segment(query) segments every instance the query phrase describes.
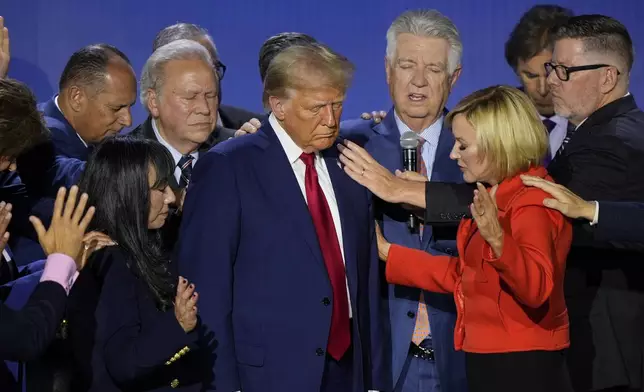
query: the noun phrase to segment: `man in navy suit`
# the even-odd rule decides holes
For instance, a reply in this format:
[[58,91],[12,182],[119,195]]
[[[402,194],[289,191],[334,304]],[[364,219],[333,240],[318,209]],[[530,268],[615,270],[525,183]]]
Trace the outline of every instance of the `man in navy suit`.
[[136,79],[128,58],[119,49],[107,44],[95,44],[81,48],[70,57],[62,73],[59,84],[59,93],[39,107],[44,116],[45,122],[51,133],[50,140],[35,147],[19,157],[20,176],[33,197],[53,197],[60,186],[71,186],[77,182],[91,151],[91,145],[119,132],[132,124],[130,109],[136,99]]
[[207,388],[223,392],[346,391],[386,390],[383,348],[382,319],[380,315],[378,260],[370,196],[365,189],[351,181],[339,165],[336,143],[343,100],[353,72],[350,62],[323,45],[290,47],[281,52],[271,63],[265,81],[264,104],[273,113],[258,133],[217,145],[200,159],[194,170],[185,202],[178,254],[179,271],[199,287],[201,319],[209,346],[201,349],[213,378]]
[[[404,13],[395,20],[387,32],[387,55],[385,60],[387,80],[394,106],[380,124],[359,119],[342,123],[342,135],[361,143],[376,160],[391,171],[403,170],[402,150],[400,146],[401,135],[411,130],[421,138],[418,159],[424,175],[431,181],[462,182],[462,175],[457,164],[448,157],[455,141],[450,129],[443,126],[444,110],[451,89],[460,75],[462,46],[457,29],[450,20],[436,11],[421,10]],[[384,316],[390,327],[391,363],[395,392],[467,391],[463,354],[455,351],[453,338],[456,313],[453,296],[426,292],[413,288],[389,284],[387,305],[390,312]],[[407,223],[410,212],[401,206],[376,199],[376,216],[386,237],[399,244],[437,254],[455,254],[455,232],[443,233],[430,226],[410,230]]]
[[130,107],[135,104],[137,86],[134,72],[127,56],[118,49],[108,44],[95,44],[81,48],[70,57],[62,73],[59,84],[59,93],[41,106],[47,125],[51,132],[56,154],[85,161],[87,160],[89,153],[88,145],[99,142],[108,136],[117,134],[123,129],[131,125]]

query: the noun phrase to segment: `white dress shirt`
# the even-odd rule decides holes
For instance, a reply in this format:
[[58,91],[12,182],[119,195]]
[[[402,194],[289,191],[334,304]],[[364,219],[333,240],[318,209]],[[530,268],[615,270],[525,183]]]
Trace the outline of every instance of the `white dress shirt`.
[[[306,195],[305,180],[306,165],[302,161],[300,157],[303,151],[291,138],[279,123],[272,113],[269,117],[269,122],[282,146],[289,162],[290,163],[305,201],[307,201]],[[342,230],[340,215],[331,179],[324,160],[319,153],[315,153],[315,166],[318,176],[318,180],[330,209],[338,240],[342,256],[343,263],[346,265],[344,252]],[[352,317],[350,294],[347,280],[347,297],[349,300],[349,315]]]
[[[62,111],[58,103],[58,96],[57,94],[54,98],[54,103],[56,107],[62,115]],[[78,137],[81,141],[85,147],[88,147],[87,143],[83,140],[81,136],[76,132],[76,133]],[[63,115],[64,117],[64,114]]]
[[[168,149],[174,159],[175,165],[174,175],[177,183],[180,183],[181,173],[181,168],[177,165],[183,156],[178,150],[171,145],[163,138],[159,132],[155,119],[152,119],[151,124],[156,137],[159,142]],[[193,168],[199,156],[198,150],[190,154],[194,158],[192,161]]]

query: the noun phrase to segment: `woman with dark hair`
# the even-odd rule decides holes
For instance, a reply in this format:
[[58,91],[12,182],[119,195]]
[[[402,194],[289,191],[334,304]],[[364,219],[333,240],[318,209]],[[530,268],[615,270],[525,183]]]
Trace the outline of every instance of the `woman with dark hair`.
[[197,295],[192,284],[174,274],[168,256],[162,248],[159,230],[164,224],[168,215],[168,205],[176,200],[167,182],[174,170],[173,159],[164,147],[156,142],[125,137],[107,139],[96,148],[89,160],[79,186],[83,193],[91,189],[90,203],[97,208],[91,229],[105,234],[113,240],[114,244],[92,254],[87,267],[80,275],[70,295],[68,329],[74,363],[73,390],[159,390],[172,389],[182,386],[198,389],[197,379],[190,376],[190,346],[196,341],[197,309]]

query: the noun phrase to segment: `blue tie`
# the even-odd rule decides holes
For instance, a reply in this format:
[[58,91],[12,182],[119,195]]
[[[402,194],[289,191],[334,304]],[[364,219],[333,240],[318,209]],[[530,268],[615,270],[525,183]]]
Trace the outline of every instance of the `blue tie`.
[[[549,135],[557,125],[555,122],[547,118],[546,118],[542,120],[542,121]],[[552,157],[549,149],[543,161],[544,166],[548,166],[548,165],[552,159]]]
[[561,155],[565,148],[565,147],[569,142],[576,130],[576,126],[569,122],[568,122],[566,135],[562,143],[555,156],[557,156]]
[[181,174],[179,184],[179,188],[185,188],[189,185],[193,168],[192,163],[195,158],[191,155],[184,155],[177,164],[181,171]]

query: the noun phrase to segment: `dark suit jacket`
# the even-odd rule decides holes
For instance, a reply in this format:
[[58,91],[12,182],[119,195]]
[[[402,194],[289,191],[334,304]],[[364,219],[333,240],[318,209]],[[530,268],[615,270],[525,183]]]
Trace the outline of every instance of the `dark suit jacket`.
[[[287,157],[273,129],[267,123],[255,134],[234,139],[216,146],[201,158],[194,170],[184,209],[178,256],[180,273],[195,283],[200,295],[202,321],[213,338],[212,348],[203,349],[203,361],[213,364],[209,390],[255,392],[320,391],[332,313],[331,302],[332,290],[310,213]],[[322,153],[331,178],[341,218],[345,264],[353,313],[353,353],[354,391],[363,392],[368,389],[387,390],[381,379],[388,371],[383,365],[382,318],[380,314],[378,264],[373,215],[370,209],[371,199],[367,191],[349,178],[339,166],[337,149],[333,148]]]
[[[599,389],[622,385],[638,388],[642,387],[642,349],[644,342],[644,281],[635,278],[639,273],[644,244],[624,243],[619,246],[603,249],[575,245],[569,254],[566,276],[566,293],[571,321],[571,348],[569,353],[570,369],[576,389],[583,391],[590,388]],[[561,154],[553,160],[548,169],[553,178],[586,200],[623,201],[644,202],[644,135],[644,112],[638,109],[633,96],[629,95],[604,106],[592,114],[577,130]],[[580,236],[590,228],[586,225],[576,227],[575,236]],[[593,350],[595,355],[589,355],[588,350]]]
[[[46,226],[50,222],[55,196],[59,188],[63,186],[68,188],[77,183],[84,168],[88,153],[88,149],[84,146],[71,126],[56,107],[53,99],[39,106],[43,113],[46,124],[50,132],[50,139],[43,142],[22,153],[17,159],[19,179],[13,178],[15,188],[16,183],[22,187],[20,204],[14,201],[14,215],[11,225],[11,244],[14,250],[18,264],[24,264],[45,257],[44,253],[39,245],[35,234],[28,220],[29,215],[34,215],[40,218]],[[2,187],[6,185],[4,178]]]
[[89,156],[90,150],[83,142],[75,130],[56,106],[55,101],[55,96],[48,101],[38,106],[42,112],[47,126],[51,133],[51,139],[54,145],[56,155],[78,159],[86,162]]
[[45,349],[53,339],[64,313],[67,296],[63,287],[55,282],[43,282],[38,284],[24,307],[19,312],[11,309],[0,303],[0,355],[3,360],[29,360],[38,357]]
[[628,241],[644,244],[644,230],[642,230],[642,222],[644,222],[644,203],[624,202],[617,202],[599,201],[600,220],[595,229],[595,237],[601,241]]
[[[454,328],[456,320],[456,310],[452,294],[424,292],[425,300],[427,305],[432,335],[432,343],[435,353],[441,388],[447,391],[458,392],[467,392],[467,383],[465,377],[465,360],[463,352],[456,352],[454,348]],[[386,344],[390,346],[391,358],[392,387],[406,377],[402,372],[407,358],[416,321],[416,313],[421,292],[419,288],[387,284],[387,293],[384,297],[385,306],[388,311],[383,322],[390,327],[386,339]],[[385,237],[391,242],[411,248],[419,249],[435,255],[456,254],[456,232],[438,237],[431,226],[425,226],[421,237],[418,233],[411,233],[407,225],[409,211],[399,205],[389,204],[377,198],[374,202],[376,208],[375,214]],[[392,172],[403,169],[402,150],[400,146],[400,133],[392,109],[380,124],[360,119],[343,122],[341,126],[342,136],[363,145],[378,162]],[[458,165],[448,157],[455,141],[450,128],[444,127],[440,133],[431,175],[432,181],[462,181],[462,174]],[[385,278],[382,270],[383,283]]]
[[233,132],[241,128],[242,125],[248,121],[253,118],[257,118],[261,120],[261,117],[265,115],[248,111],[240,108],[226,105],[220,105],[219,108],[218,113],[224,128],[227,128],[233,130]]
[[[193,353],[180,351],[185,347],[190,347],[197,337],[197,329],[187,335],[176,320],[173,308],[165,312],[158,310],[147,286],[131,270],[122,251],[118,246],[104,248],[91,257],[89,267],[82,270],[70,294],[67,316],[69,336],[68,340],[71,345],[74,359],[74,390],[82,390],[91,384],[97,390],[159,391],[172,390],[171,383],[178,379],[178,385],[188,390],[198,390],[197,381],[190,358]],[[176,353],[178,359],[170,361]]]

